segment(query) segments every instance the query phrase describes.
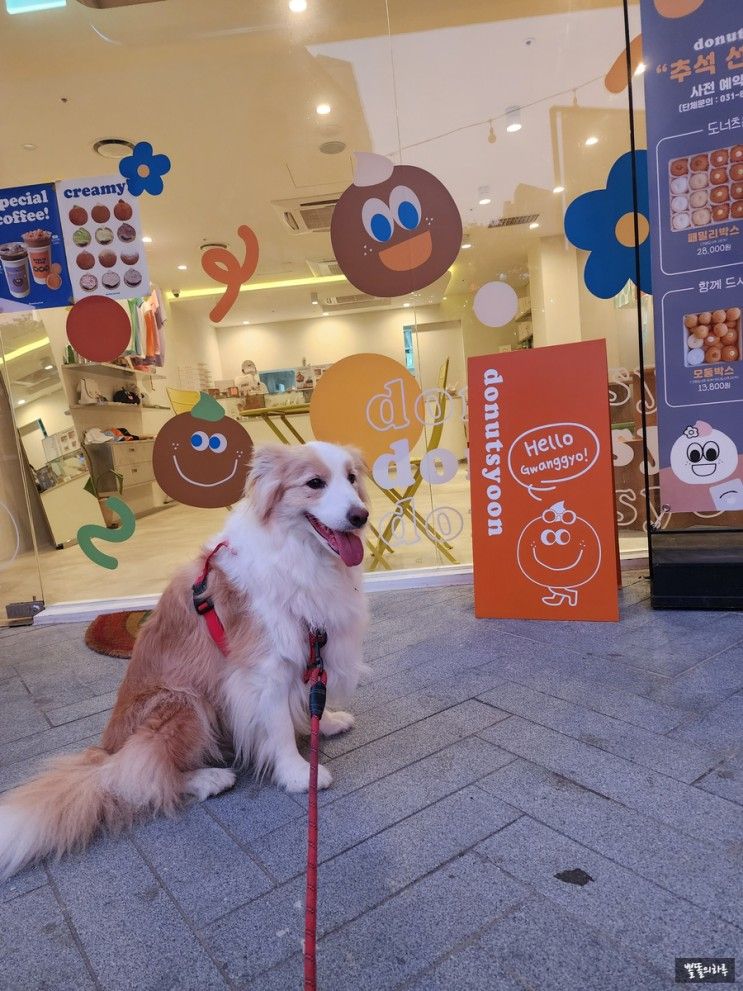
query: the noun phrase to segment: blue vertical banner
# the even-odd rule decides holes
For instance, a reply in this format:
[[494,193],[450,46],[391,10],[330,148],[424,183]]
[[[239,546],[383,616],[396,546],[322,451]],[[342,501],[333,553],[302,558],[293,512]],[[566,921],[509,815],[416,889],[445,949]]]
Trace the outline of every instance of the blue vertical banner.
[[743,4],[738,0],[701,0],[696,4],[683,0],[641,0],[652,237],[652,279],[654,304],[661,503],[672,512],[743,511],[743,367],[741,345],[743,298]]
[[36,184],[0,190],[0,313],[19,304],[37,308],[66,306],[72,302],[72,294],[54,186],[50,184]]

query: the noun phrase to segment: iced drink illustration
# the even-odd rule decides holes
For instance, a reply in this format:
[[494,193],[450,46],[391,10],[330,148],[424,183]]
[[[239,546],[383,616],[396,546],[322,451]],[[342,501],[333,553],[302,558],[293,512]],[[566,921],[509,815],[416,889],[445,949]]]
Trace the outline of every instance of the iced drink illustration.
[[32,274],[35,284],[46,285],[47,279],[50,274],[51,258],[51,244],[52,236],[51,232],[39,229],[25,232],[22,236],[28,255]]
[[14,298],[19,299],[27,297],[30,291],[30,280],[28,256],[26,248],[22,243],[13,242],[0,245],[0,260],[10,293]]

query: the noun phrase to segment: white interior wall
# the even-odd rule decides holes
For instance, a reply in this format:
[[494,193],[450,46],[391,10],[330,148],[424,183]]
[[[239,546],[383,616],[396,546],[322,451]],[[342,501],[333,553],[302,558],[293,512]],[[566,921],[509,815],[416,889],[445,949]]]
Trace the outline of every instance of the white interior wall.
[[578,282],[579,277],[576,251],[561,235],[538,239],[529,250],[528,258],[532,306],[532,322],[535,347],[573,342],[581,339],[581,317]]
[[216,331],[206,318],[201,317],[194,309],[189,309],[188,302],[170,304],[168,319],[164,327],[165,345],[165,364],[164,369],[171,387],[180,388],[178,369],[203,364],[209,368],[214,381],[237,374],[228,371],[223,375],[221,350],[217,340],[220,331]]
[[[379,353],[404,363],[403,327],[414,322],[412,310],[400,309],[358,313],[258,325],[217,328],[216,335],[224,379],[233,378],[239,373],[242,363],[247,359],[253,360],[260,371],[301,365],[304,357],[311,364],[322,364],[335,362],[346,356],[361,353]],[[438,307],[425,307],[417,314],[420,321],[423,309],[430,319],[430,311],[438,312]]]

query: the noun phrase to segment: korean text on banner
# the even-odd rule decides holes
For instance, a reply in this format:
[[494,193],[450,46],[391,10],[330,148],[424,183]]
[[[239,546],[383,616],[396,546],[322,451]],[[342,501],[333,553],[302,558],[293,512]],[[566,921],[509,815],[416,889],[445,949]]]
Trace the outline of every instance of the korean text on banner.
[[604,341],[592,341],[472,358],[468,361],[469,432],[475,601],[478,617],[614,621],[618,619],[617,552],[609,414],[606,350]]
[[690,11],[641,0],[652,235],[652,276],[654,307],[661,501],[666,512],[708,512],[743,511],[743,364],[741,360],[743,293],[743,13],[740,0],[709,0]]

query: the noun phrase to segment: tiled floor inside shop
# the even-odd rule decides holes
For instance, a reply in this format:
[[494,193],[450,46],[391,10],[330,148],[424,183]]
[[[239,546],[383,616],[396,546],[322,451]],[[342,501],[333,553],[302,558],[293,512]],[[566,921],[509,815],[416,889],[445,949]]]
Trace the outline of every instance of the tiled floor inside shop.
[[[469,587],[375,594],[367,654],[372,671],[355,699],[356,729],[324,747],[335,785],[321,798],[319,988],[323,991],[537,991],[656,991],[673,988],[675,957],[735,957],[743,972],[743,753],[743,614],[651,612],[645,576],[626,574],[620,625],[477,621]],[[0,988],[4,991],[210,991],[223,988],[286,991],[301,988],[306,802],[244,778],[232,792],[189,808],[179,819],[151,821],[116,839],[99,839],[83,854],[33,868],[0,886]],[[44,755],[81,748],[98,738],[123,670],[123,662],[91,653],[83,645],[84,624],[4,631],[0,636],[0,790],[24,780]]]

